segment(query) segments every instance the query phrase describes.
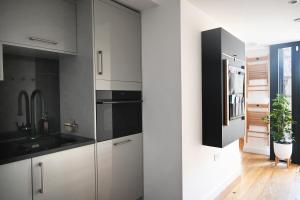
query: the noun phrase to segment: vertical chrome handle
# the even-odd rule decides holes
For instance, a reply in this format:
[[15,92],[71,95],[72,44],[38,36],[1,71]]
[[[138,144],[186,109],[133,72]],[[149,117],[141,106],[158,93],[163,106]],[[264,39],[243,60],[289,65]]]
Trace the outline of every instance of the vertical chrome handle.
[[29,40],[34,41],[45,43],[56,45],[58,44],[58,42],[50,40],[40,38],[36,37],[29,37]]
[[41,173],[41,188],[39,189],[39,193],[42,193],[40,194],[44,193],[44,170],[43,163],[41,162],[37,164],[39,165],[38,166],[40,167]]
[[223,123],[225,126],[229,126],[229,77],[228,79],[229,73],[229,61],[228,59],[224,59],[223,62],[223,80],[224,100],[224,116]]
[[3,46],[1,42],[0,44],[0,81],[3,81],[4,79],[4,73],[3,58]]
[[103,52],[102,51],[98,51],[97,54],[97,73],[100,75],[104,74],[103,73]]

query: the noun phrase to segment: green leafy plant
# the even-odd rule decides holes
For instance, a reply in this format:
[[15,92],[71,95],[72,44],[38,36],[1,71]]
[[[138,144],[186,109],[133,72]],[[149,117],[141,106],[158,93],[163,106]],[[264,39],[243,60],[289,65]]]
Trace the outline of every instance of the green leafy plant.
[[289,103],[287,97],[283,95],[279,94],[278,93],[276,98],[272,100],[272,109],[269,115],[265,118],[263,119],[268,123],[270,123],[271,135],[276,143],[287,144],[288,144],[292,143],[294,139],[292,129],[292,125],[294,122],[292,118],[292,114],[289,107]]

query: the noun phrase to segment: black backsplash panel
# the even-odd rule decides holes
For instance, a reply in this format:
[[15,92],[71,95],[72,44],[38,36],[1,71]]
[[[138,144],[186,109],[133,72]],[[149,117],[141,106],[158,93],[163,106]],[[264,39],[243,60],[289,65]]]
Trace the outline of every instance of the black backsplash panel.
[[29,100],[32,93],[35,89],[41,90],[46,103],[46,109],[49,121],[49,133],[60,132],[60,103],[59,80],[59,64],[58,60],[53,60],[38,58],[13,55],[4,55],[4,81],[0,81],[0,134],[5,134],[18,131],[16,123],[26,122],[25,117],[25,106],[23,103],[23,116],[18,116],[18,96],[20,91],[24,90],[29,94]]

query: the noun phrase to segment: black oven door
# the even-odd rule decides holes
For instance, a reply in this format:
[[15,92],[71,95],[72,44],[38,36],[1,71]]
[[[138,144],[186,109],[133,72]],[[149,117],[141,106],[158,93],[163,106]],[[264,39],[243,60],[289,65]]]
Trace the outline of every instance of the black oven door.
[[122,137],[143,132],[142,131],[142,107],[141,92],[137,91],[97,91],[97,141],[99,142]]

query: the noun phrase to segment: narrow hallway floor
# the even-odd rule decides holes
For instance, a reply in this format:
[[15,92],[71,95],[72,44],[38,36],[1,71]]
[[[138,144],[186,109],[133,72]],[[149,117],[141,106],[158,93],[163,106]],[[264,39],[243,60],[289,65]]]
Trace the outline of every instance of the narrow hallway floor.
[[221,194],[218,200],[300,200],[300,166],[293,164],[287,170],[286,163],[281,163],[277,166],[266,156],[246,153],[242,153],[242,175],[225,191]]

